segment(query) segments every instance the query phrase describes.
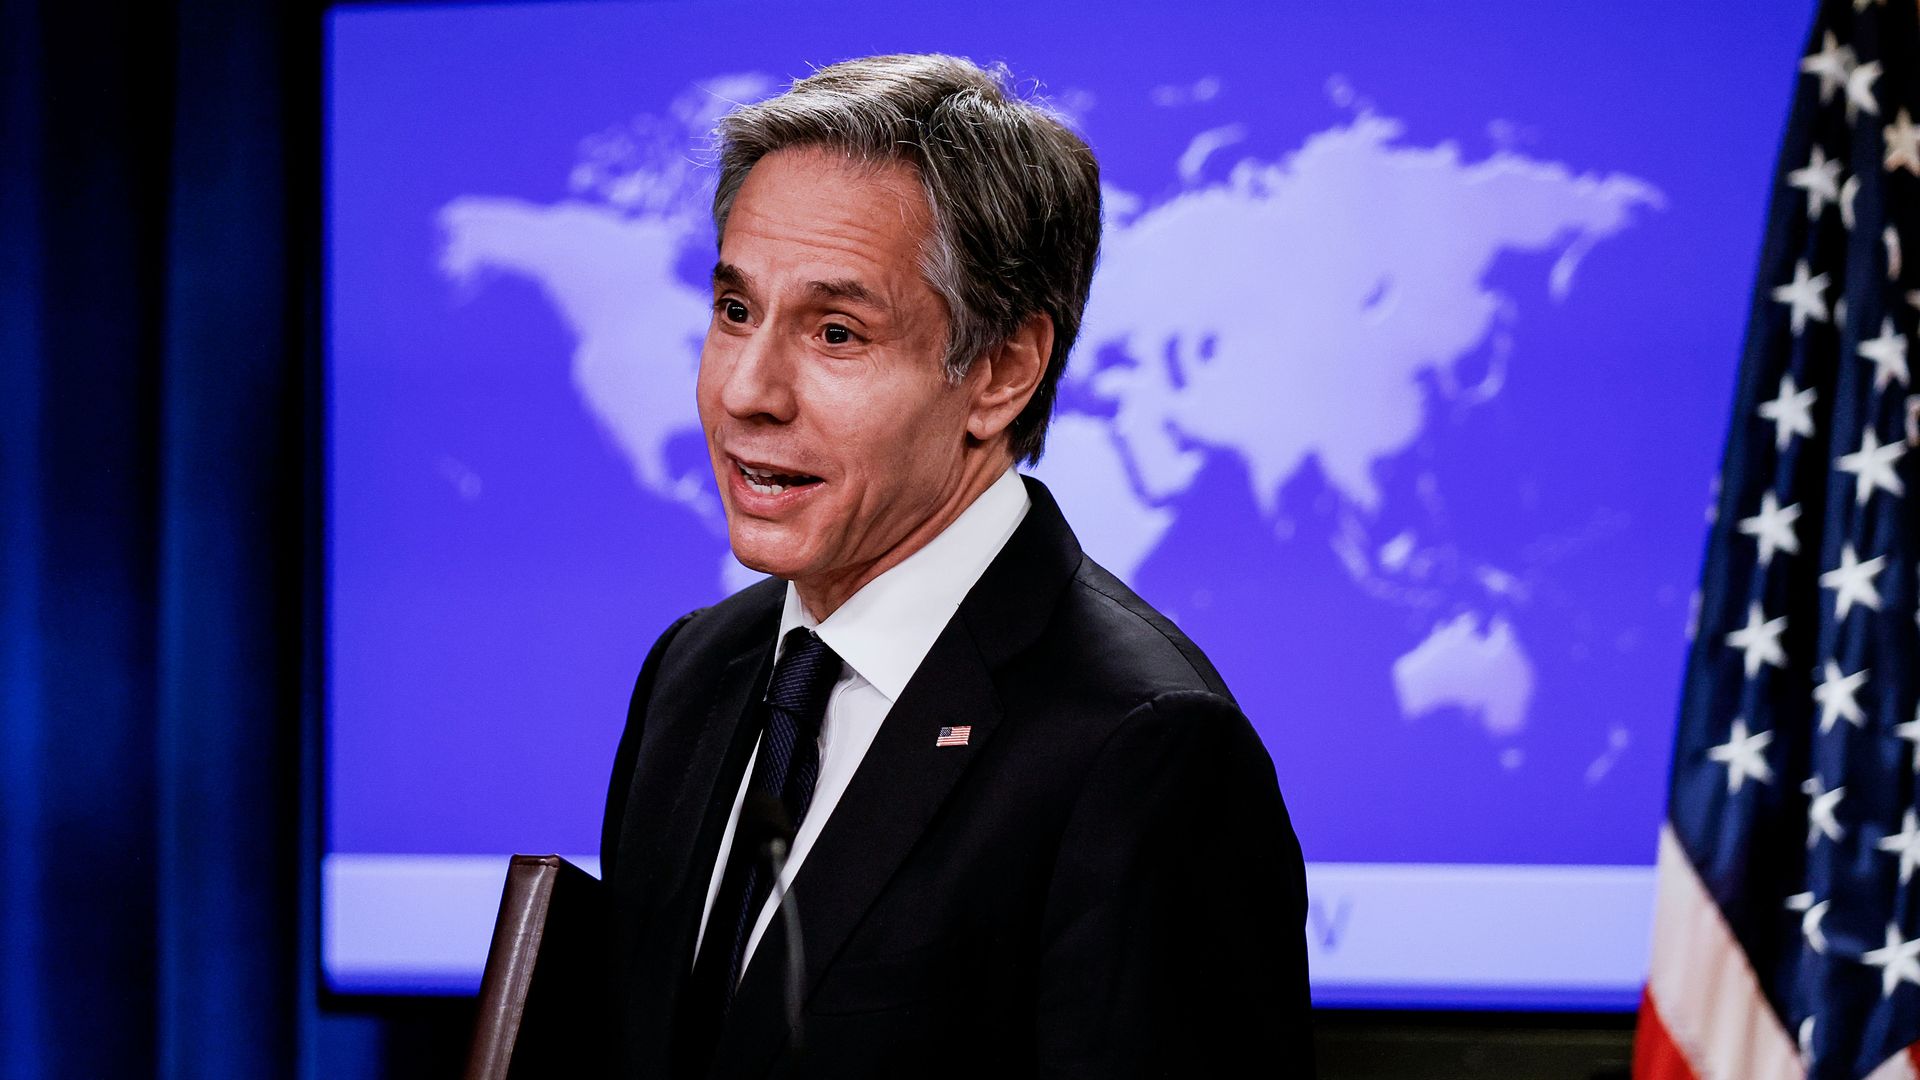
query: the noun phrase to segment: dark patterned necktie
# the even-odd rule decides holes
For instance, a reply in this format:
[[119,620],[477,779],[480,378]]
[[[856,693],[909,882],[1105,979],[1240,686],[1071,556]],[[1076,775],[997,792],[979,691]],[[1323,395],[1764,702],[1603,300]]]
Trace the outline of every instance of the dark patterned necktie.
[[[763,737],[752,772],[750,790],[778,798],[796,830],[810,805],[819,770],[818,739],[829,695],[843,667],[840,658],[811,630],[798,626],[787,634],[765,698]],[[747,824],[743,813],[707,923],[683,1006],[687,1047],[698,1057],[709,1056],[738,984],[752,928],[773,887],[772,874],[764,859],[762,837],[743,837]]]

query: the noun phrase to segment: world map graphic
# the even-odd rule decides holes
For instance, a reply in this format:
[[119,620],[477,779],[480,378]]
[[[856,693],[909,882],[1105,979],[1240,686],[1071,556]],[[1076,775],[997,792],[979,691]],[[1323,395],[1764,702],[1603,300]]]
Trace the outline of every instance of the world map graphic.
[[[1663,205],[1661,191],[1632,175],[1583,173],[1507,150],[1470,162],[1455,145],[1410,146],[1396,120],[1357,107],[1346,122],[1319,132],[1277,162],[1232,157],[1242,125],[1200,130],[1174,167],[1185,183],[1175,195],[1153,201],[1109,187],[1101,264],[1038,475],[1052,488],[1091,556],[1132,584],[1180,514],[1199,512],[1186,498],[1211,457],[1230,456],[1244,476],[1243,498],[1282,545],[1294,530],[1280,493],[1311,464],[1337,499],[1338,530],[1330,541],[1357,604],[1389,605],[1432,620],[1428,634],[1378,666],[1406,720],[1456,708],[1499,743],[1525,730],[1535,713],[1535,667],[1512,615],[1541,585],[1539,569],[1502,563],[1439,538],[1433,519],[1448,497],[1446,476],[1422,474],[1410,502],[1383,493],[1375,469],[1412,447],[1439,407],[1464,412],[1499,396],[1509,366],[1546,360],[1514,353],[1510,329],[1525,313],[1486,278],[1496,260],[1514,253],[1542,254],[1547,296],[1558,301],[1577,288],[1582,257]],[[707,524],[715,599],[756,578],[727,554],[722,516],[703,457],[670,452],[699,433],[693,389],[711,302],[700,276],[714,246],[706,209],[713,177],[697,153],[720,110],[771,91],[768,78],[734,75],[691,88],[662,112],[586,139],[569,179],[573,197],[551,203],[474,193],[451,200],[442,211],[444,275],[474,293],[490,273],[534,280],[575,336],[569,374],[583,407],[622,451],[637,485]],[[1618,727],[1594,767],[1627,737]]]

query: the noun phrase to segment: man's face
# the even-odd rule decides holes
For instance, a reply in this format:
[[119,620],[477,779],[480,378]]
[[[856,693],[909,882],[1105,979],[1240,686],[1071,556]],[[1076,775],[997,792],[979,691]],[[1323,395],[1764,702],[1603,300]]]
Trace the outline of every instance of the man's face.
[[932,220],[920,182],[908,165],[866,166],[814,148],[773,152],[753,166],[736,198],[722,238],[713,289],[714,311],[702,354],[697,393],[700,416],[725,508],[733,552],[748,567],[802,584],[855,580],[951,501],[960,487],[969,405],[968,383],[949,385],[941,366],[949,326],[944,302],[923,279],[918,263]]

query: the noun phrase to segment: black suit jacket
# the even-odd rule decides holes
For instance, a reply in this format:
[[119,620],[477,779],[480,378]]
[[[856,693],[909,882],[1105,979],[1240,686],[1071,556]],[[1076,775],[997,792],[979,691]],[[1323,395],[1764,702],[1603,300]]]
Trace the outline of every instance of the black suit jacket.
[[[776,918],[744,973],[710,1076],[723,1077],[1310,1076],[1313,1070],[1303,924],[1306,902],[1302,860],[1266,751],[1206,657],[1174,626],[1084,555],[1045,487],[1028,479],[1033,508],[950,621],[891,711],[793,883],[806,953],[804,1051],[791,1053],[782,997],[785,932]],[[602,862],[616,914],[614,969],[627,1077],[670,1077],[675,1002],[691,971],[695,938],[725,822],[756,733],[754,705],[767,680],[785,585],[769,580],[679,621],[655,643],[640,673],[616,759],[603,825]],[[969,746],[935,747],[940,727],[972,725]]]

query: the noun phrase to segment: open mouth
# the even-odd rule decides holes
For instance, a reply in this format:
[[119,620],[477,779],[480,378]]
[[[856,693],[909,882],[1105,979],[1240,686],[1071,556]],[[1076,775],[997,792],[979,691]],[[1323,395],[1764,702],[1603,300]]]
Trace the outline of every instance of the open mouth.
[[805,474],[792,474],[750,467],[736,462],[735,464],[747,487],[756,493],[770,495],[777,495],[792,489],[820,483],[822,478]]

